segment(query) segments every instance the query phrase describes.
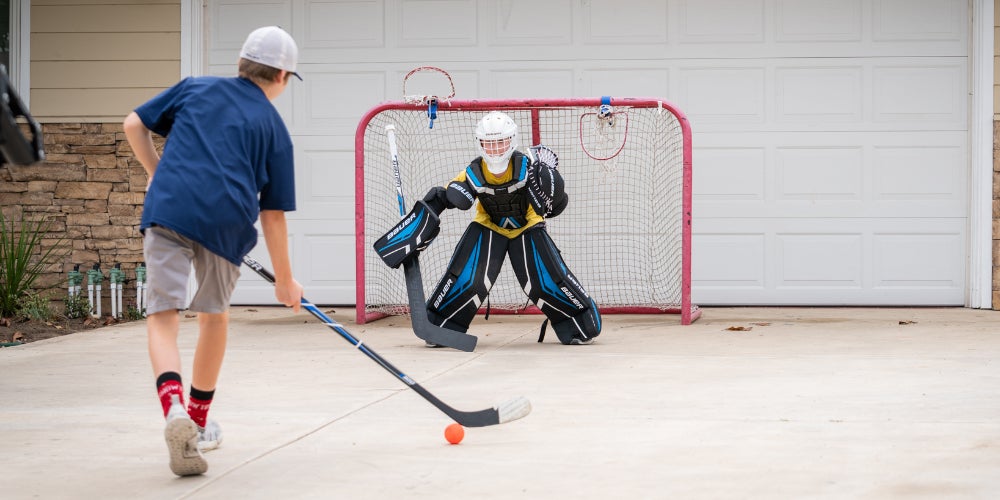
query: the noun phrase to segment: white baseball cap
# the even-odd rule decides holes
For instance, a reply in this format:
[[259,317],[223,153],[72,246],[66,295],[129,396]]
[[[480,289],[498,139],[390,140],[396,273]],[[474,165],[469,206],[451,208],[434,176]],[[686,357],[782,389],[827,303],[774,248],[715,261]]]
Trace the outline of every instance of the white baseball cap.
[[298,55],[298,48],[293,38],[286,32],[278,26],[260,27],[249,34],[240,52],[240,57],[255,62],[289,72],[301,80],[303,79],[296,71]]

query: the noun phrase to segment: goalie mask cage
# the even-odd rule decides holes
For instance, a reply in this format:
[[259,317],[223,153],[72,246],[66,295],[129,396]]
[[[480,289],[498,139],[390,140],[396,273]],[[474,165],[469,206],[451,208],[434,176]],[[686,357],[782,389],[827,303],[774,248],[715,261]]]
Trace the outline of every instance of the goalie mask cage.
[[[386,126],[394,125],[406,212],[434,186],[444,186],[479,155],[474,134],[478,121],[489,111],[498,110],[510,115],[518,125],[519,151],[540,143],[557,153],[559,166],[570,201],[562,215],[546,220],[547,229],[569,268],[594,299],[602,313],[677,313],[683,324],[691,324],[701,313],[690,301],[692,168],[690,127],[684,115],[669,102],[650,98],[570,98],[566,99],[456,100],[438,102],[436,111],[427,105],[387,101],[366,112],[356,130],[356,217],[357,323],[409,312],[403,270],[388,268],[373,250],[373,242],[401,219]],[[467,211],[453,209],[442,212],[439,236],[420,255],[425,296],[429,297],[448,266],[452,253],[474,214],[475,207]],[[480,313],[538,313],[521,289],[507,259]]]

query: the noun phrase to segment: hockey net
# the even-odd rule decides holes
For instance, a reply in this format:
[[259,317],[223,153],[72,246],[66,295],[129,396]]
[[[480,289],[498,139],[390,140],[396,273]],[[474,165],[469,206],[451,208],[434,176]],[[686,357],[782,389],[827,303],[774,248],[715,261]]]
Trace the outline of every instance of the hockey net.
[[[691,195],[691,131],[683,114],[666,101],[646,98],[561,99],[441,101],[433,109],[423,104],[390,101],[374,107],[361,119],[356,134],[356,196],[357,322],[362,323],[386,316],[409,313],[403,271],[387,267],[372,249],[374,241],[400,220],[400,213],[386,127],[393,125],[406,211],[434,185],[445,185],[478,156],[474,133],[478,119],[493,109],[507,113],[519,126],[519,151],[540,143],[556,152],[569,197],[569,207],[558,217],[546,220],[547,229],[569,268],[594,299],[602,313],[677,313],[686,325],[701,315],[690,299]],[[420,256],[425,296],[429,296],[446,269],[453,251],[473,215],[471,211],[448,210],[441,215],[441,233]],[[490,313],[537,312],[521,289],[507,261],[489,296]]]

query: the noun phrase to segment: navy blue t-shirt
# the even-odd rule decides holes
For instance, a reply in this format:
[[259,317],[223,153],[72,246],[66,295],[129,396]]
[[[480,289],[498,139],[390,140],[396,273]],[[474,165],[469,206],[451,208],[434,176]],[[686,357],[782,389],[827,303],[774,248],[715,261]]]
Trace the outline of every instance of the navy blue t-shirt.
[[248,79],[205,76],[186,78],[134,110],[146,127],[157,134],[168,138],[145,199],[140,230],[156,224],[178,232],[237,265],[256,244],[258,235],[254,225],[261,210],[295,211],[293,146],[287,129],[279,114],[260,87]]

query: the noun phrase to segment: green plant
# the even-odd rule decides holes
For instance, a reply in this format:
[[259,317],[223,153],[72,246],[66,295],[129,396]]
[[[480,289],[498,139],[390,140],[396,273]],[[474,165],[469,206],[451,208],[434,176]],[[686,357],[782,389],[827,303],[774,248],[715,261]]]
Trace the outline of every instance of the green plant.
[[69,295],[65,302],[65,308],[64,315],[70,319],[74,319],[87,317],[91,311],[91,305],[88,299],[81,294]]
[[8,220],[0,210],[0,317],[13,317],[18,311],[18,301],[28,293],[43,270],[62,255],[56,252],[63,240],[61,238],[46,249],[41,249],[41,242],[53,223],[43,218],[27,219],[22,209],[19,222]]
[[50,321],[54,319],[55,315],[50,306],[50,299],[32,291],[28,291],[18,299],[17,303],[18,309],[16,313],[16,317],[27,320]]
[[145,318],[145,308],[139,309],[132,303],[130,303],[125,307],[125,311],[123,313],[123,319],[130,321],[141,320]]

